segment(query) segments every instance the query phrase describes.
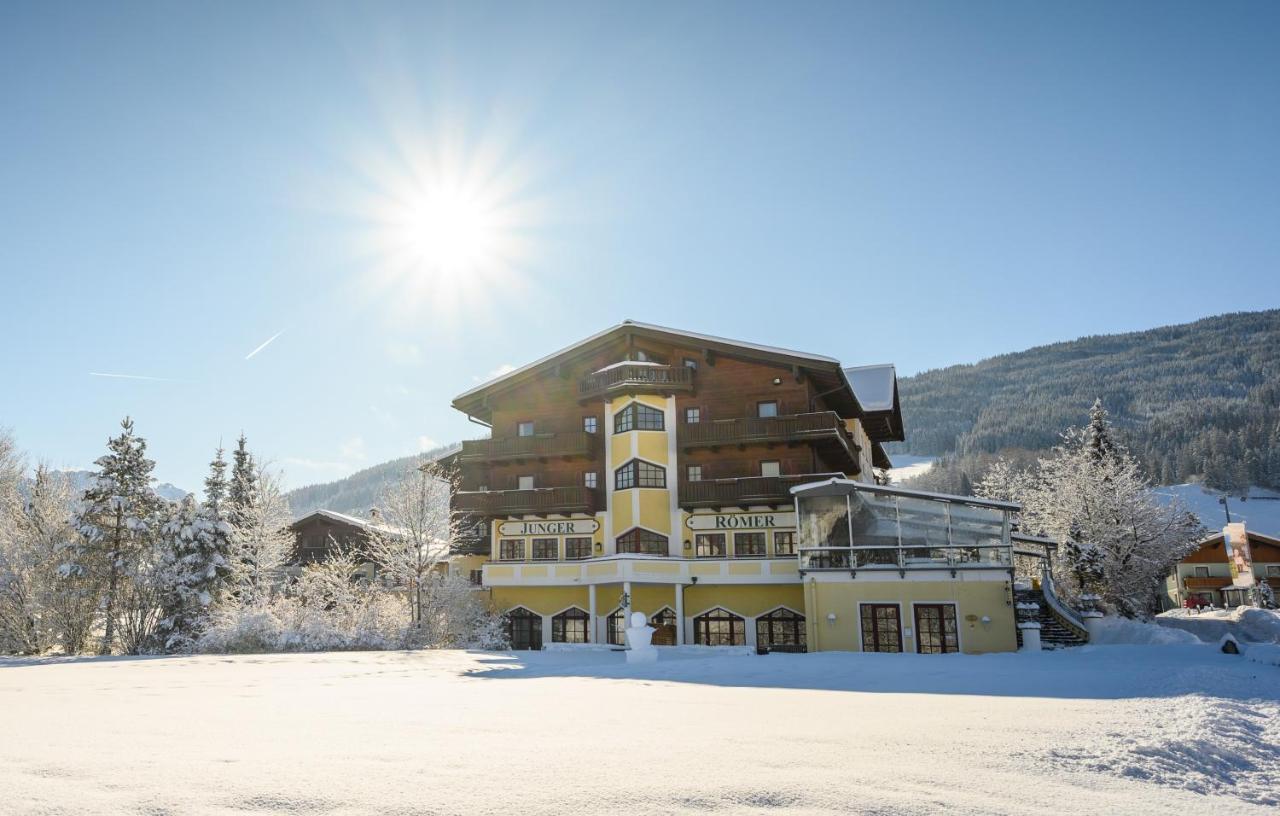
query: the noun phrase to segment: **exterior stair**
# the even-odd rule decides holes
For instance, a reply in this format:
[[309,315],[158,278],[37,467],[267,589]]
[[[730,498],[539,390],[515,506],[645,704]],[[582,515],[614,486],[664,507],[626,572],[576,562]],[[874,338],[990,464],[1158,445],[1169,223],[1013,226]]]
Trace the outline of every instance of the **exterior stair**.
[[[1039,589],[1015,589],[1014,596],[1018,622],[1035,621],[1041,624],[1040,634],[1042,647],[1046,649],[1056,649],[1084,645],[1087,641],[1087,635],[1074,627],[1067,624],[1056,615],[1045,599],[1043,591]],[[1034,612],[1019,607],[1026,604],[1036,604],[1039,609]],[[1019,649],[1022,647],[1022,634],[1020,629],[1017,636]]]

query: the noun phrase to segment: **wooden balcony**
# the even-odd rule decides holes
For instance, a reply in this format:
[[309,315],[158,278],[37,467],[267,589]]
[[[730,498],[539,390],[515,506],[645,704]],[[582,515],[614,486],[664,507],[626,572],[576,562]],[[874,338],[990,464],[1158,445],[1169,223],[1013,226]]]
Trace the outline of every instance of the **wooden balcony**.
[[568,514],[573,513],[594,513],[600,500],[597,490],[581,486],[568,486],[518,490],[476,491],[457,491],[453,497],[453,509],[457,511],[490,516]]
[[657,365],[645,363],[625,363],[593,373],[582,379],[579,388],[579,398],[585,400],[620,392],[687,393],[694,391],[694,369],[684,366]]
[[684,508],[708,507],[714,508],[768,504],[790,504],[793,500],[790,489],[794,486],[831,478],[845,478],[843,473],[812,474],[691,481],[682,480],[679,485],[678,494],[680,506]]
[[518,436],[464,441],[459,458],[461,462],[467,463],[577,457],[595,458],[600,449],[600,435],[581,431],[563,433],[537,434],[530,436]]
[[757,444],[798,443],[809,442],[832,448],[834,453],[851,468],[847,472],[858,473],[860,449],[846,429],[844,422],[834,411],[818,412],[770,417],[753,417],[719,420],[680,425],[678,431],[678,444],[685,449],[700,447],[743,446]]

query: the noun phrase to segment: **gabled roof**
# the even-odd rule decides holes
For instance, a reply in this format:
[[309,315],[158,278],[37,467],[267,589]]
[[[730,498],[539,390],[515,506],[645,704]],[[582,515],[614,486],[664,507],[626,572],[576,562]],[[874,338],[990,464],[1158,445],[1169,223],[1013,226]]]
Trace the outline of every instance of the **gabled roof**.
[[344,525],[358,528],[365,531],[383,532],[394,535],[403,532],[397,528],[326,509],[319,509],[296,520],[290,525],[291,529],[309,520],[319,517]]
[[452,404],[455,408],[486,422],[491,413],[487,405],[487,397],[503,389],[527,380],[541,371],[551,369],[566,359],[591,353],[626,335],[707,350],[721,356],[757,360],[807,371],[821,387],[830,391],[828,398],[838,401],[843,392],[846,404],[841,413],[850,417],[862,415],[862,408],[838,360],[832,357],[703,334],[629,320],[620,323],[457,395]]

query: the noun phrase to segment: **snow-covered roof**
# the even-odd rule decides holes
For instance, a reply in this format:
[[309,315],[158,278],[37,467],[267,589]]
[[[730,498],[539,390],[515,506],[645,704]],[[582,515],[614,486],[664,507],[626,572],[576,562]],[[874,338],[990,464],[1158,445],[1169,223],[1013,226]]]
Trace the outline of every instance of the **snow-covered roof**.
[[365,529],[396,535],[404,533],[400,528],[374,522],[368,519],[364,519],[325,509],[319,509],[294,521],[295,525],[315,516],[324,517],[337,522]]
[[855,492],[872,492],[912,498],[918,498],[987,507],[995,509],[1016,511],[1022,508],[1016,503],[975,497],[938,493],[879,485],[835,477],[795,486],[789,491],[794,495],[817,494],[838,495]]
[[896,370],[894,364],[879,364],[844,368],[844,372],[853,388],[859,402],[866,411],[890,411],[894,409],[894,397],[896,377]]
[[522,375],[559,357],[579,349],[622,329],[631,328],[664,333],[703,343],[725,344],[765,353],[789,356],[839,366],[839,361],[833,358],[778,347],[774,347],[644,323],[628,319],[530,363],[500,375],[459,395],[454,401],[462,400],[506,380]]

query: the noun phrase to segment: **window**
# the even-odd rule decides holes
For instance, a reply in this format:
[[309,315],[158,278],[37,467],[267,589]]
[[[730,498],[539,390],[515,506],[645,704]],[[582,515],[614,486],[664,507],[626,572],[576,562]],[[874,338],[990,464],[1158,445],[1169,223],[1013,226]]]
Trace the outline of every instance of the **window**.
[[665,429],[664,416],[662,411],[652,407],[633,402],[614,416],[614,433],[620,433],[635,430],[650,430],[661,431]]
[[481,586],[483,581],[483,571],[480,569],[473,569],[469,571],[469,580],[472,585]]
[[517,480],[519,490],[530,490],[534,489],[534,475],[520,475]]
[[722,608],[715,608],[694,619],[695,643],[700,645],[717,646],[730,646],[745,645],[745,619]]
[[688,465],[686,468],[686,477],[687,481],[702,481],[702,465]]
[[661,555],[666,555],[668,551],[668,540],[665,536],[640,528],[634,528],[616,539],[618,553]]
[[685,409],[684,415],[686,424],[696,424],[700,423],[701,413],[700,408],[696,407],[690,407]]
[[763,418],[774,417],[778,416],[778,403],[774,401],[757,402],[757,416]]
[[612,645],[625,645],[625,616],[623,608],[617,609],[608,616],[606,622],[606,638],[608,643]]
[[665,607],[650,617],[650,623],[655,629],[652,640],[653,645],[676,645],[677,639],[677,623],[674,611],[669,607]]
[[1266,575],[1269,577],[1280,577],[1280,565],[1267,565],[1266,570]]
[[902,646],[899,608],[896,604],[862,604],[860,610],[862,637],[862,650],[869,652],[902,652]]
[[583,418],[583,430],[587,433],[597,433],[597,417],[593,416],[588,416]]
[[757,644],[772,648],[785,647],[793,647],[803,650],[806,646],[805,616],[785,608],[779,608],[756,618]]
[[774,545],[775,555],[795,555],[795,533],[791,531],[784,532],[780,531],[774,533]]
[[780,463],[776,460],[768,460],[760,462],[760,475],[763,477],[776,477],[780,475]]
[[955,653],[959,651],[956,609],[955,604],[916,604],[914,610],[917,652],[923,654]]
[[696,544],[695,555],[700,558],[723,558],[727,556],[726,535],[722,533],[707,533],[695,535]]
[[1205,578],[1209,577],[1209,568],[1206,566],[1198,566],[1194,568],[1194,573],[1195,577],[1200,578]]
[[499,543],[499,560],[524,560],[524,545],[525,543],[523,539],[501,539]]
[[534,435],[534,421],[520,421],[517,426],[517,434],[521,437],[529,437]]
[[540,650],[542,646],[542,616],[522,607],[518,607],[506,613],[508,636],[513,650]]
[[755,532],[743,533],[734,533],[734,548],[736,557],[763,557],[766,553],[766,534],[762,532]]
[[588,643],[589,616],[587,612],[575,607],[553,616],[552,621],[552,641],[559,643]]
[[558,557],[558,539],[552,538],[534,538],[532,541],[532,558],[535,560],[556,560]]
[[590,557],[592,548],[592,539],[588,537],[571,537],[565,539],[565,555],[566,559],[582,559]]
[[684,367],[694,370],[697,370],[698,366],[697,360],[690,358],[683,358],[682,363]]
[[666,476],[665,469],[642,460],[632,460],[615,471],[615,490],[622,490],[635,487],[646,488],[666,488]]
[[583,483],[585,487],[593,489],[597,488],[598,484],[598,474],[593,471],[583,473]]

